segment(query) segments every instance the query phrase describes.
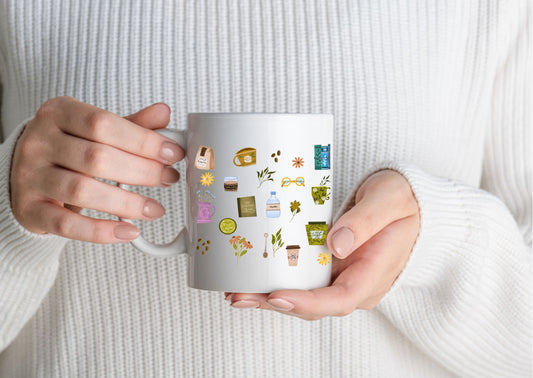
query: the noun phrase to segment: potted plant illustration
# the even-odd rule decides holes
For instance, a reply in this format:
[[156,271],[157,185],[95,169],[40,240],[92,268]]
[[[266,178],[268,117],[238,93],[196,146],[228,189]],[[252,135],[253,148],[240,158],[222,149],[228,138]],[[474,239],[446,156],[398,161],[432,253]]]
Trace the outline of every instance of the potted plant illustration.
[[312,196],[313,200],[316,205],[322,205],[326,202],[325,201],[330,199],[331,192],[328,190],[332,189],[328,186],[326,186],[330,181],[330,176],[329,175],[323,177],[319,185],[320,186],[313,186],[312,189]]

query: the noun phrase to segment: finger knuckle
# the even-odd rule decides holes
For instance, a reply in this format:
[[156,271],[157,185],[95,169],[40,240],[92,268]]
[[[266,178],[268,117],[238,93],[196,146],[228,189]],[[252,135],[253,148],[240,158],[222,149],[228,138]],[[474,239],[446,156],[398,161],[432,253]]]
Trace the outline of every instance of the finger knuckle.
[[344,317],[349,315],[353,313],[356,309],[356,307],[352,305],[351,305],[341,309],[336,315],[338,317]]
[[105,149],[97,144],[93,144],[87,148],[84,154],[84,165],[88,172],[96,176],[102,173],[107,163],[107,155]]
[[70,235],[72,228],[72,223],[70,220],[69,216],[65,214],[64,214],[57,216],[53,222],[52,227],[52,232],[59,235]]
[[100,141],[104,139],[105,134],[109,128],[111,121],[109,114],[103,110],[99,109],[91,112],[87,117],[86,121],[86,125],[88,132],[90,138],[94,140]]
[[87,202],[88,193],[87,184],[85,179],[80,177],[72,180],[70,187],[68,191],[69,195],[69,202],[71,202],[75,205],[82,205]]

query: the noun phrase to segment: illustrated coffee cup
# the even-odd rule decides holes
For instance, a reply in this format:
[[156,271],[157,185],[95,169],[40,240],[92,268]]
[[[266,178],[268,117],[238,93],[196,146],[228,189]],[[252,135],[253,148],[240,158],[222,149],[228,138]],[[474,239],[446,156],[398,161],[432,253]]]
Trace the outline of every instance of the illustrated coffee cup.
[[[188,283],[190,287],[217,291],[266,293],[283,289],[310,289],[328,286],[331,276],[331,256],[325,242],[332,215],[332,188],[333,176],[331,154],[334,149],[333,116],[320,114],[202,113],[188,115],[188,128],[184,131],[169,129],[158,130],[162,135],[173,140],[186,150],[186,179],[176,185],[186,185],[185,226],[173,241],[165,245],[152,244],[141,236],[132,242],[135,247],[148,254],[156,256],[173,256],[182,253],[188,253]],[[325,200],[316,204],[313,188],[327,180],[327,193],[321,193]]]

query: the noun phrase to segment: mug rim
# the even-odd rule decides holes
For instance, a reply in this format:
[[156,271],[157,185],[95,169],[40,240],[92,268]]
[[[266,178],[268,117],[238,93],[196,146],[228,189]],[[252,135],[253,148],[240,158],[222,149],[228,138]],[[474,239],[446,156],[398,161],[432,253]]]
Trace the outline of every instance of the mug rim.
[[205,112],[195,112],[191,113],[188,113],[188,117],[191,118],[201,117],[202,118],[225,117],[239,117],[243,116],[250,117],[263,117],[267,116],[269,117],[273,116],[278,117],[323,117],[332,118],[335,116],[331,113],[286,113],[250,112],[211,112],[213,113]]

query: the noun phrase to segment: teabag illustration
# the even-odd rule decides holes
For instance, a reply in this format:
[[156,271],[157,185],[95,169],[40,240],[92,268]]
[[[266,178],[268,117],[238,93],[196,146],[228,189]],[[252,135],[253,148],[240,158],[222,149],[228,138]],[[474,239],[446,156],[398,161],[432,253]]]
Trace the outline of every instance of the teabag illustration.
[[200,146],[198,149],[195,160],[195,167],[199,169],[205,170],[214,169],[214,153],[212,148],[204,146]]

